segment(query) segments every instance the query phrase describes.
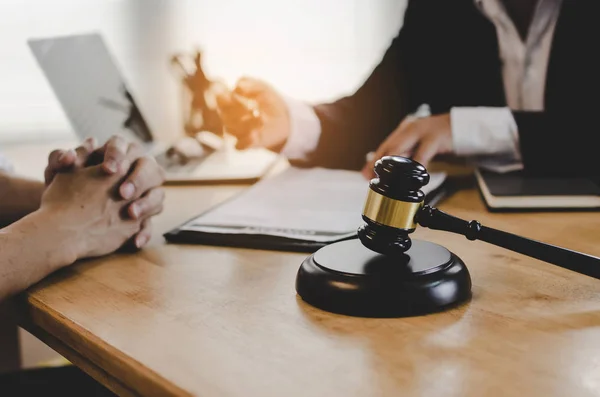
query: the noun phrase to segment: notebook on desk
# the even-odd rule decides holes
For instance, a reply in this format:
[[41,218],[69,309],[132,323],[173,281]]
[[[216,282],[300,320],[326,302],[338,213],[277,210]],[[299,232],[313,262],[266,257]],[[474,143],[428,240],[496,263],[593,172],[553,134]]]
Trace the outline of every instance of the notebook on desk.
[[[198,216],[166,234],[165,238],[172,243],[190,243],[291,251],[312,252],[327,244],[355,237],[357,228],[363,223],[361,216],[368,189],[368,183],[359,172],[319,168],[305,169],[291,167],[278,175],[261,181],[227,202]],[[433,173],[429,184],[423,188],[427,202],[440,199],[446,177],[445,173]]]
[[486,205],[490,210],[537,210],[546,209],[550,210],[571,209],[600,209],[600,185],[587,178],[570,178],[530,176],[521,171],[515,171],[503,173],[494,172],[479,168],[476,172],[477,183],[481,194]]

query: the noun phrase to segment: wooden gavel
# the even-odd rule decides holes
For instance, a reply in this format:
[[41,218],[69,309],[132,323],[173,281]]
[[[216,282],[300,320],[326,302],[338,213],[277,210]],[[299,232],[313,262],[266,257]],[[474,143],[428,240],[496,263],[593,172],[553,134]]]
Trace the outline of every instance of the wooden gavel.
[[362,216],[365,223],[358,231],[358,236],[363,245],[373,251],[390,256],[402,254],[411,247],[410,235],[418,225],[432,229],[446,231],[463,235],[470,240],[479,240],[589,276],[600,279],[600,258],[537,241],[481,225],[477,220],[466,221],[448,214],[438,209],[423,204],[425,195],[419,190],[429,182],[429,175],[424,166],[410,159],[397,156],[386,156],[376,162],[375,171],[378,177],[371,180],[369,192]]

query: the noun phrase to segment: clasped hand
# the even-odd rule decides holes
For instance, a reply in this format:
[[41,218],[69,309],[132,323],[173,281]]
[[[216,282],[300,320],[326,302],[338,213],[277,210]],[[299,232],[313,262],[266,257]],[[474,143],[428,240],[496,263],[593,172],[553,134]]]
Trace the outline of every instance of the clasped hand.
[[142,148],[137,144],[129,142],[119,136],[114,136],[102,146],[98,147],[93,139],[88,139],[80,146],[73,150],[56,150],[51,153],[45,173],[46,189],[42,197],[41,211],[59,212],[61,216],[61,227],[72,232],[77,236],[76,241],[71,242],[74,246],[73,259],[104,255],[119,249],[128,241],[139,249],[148,242],[151,236],[151,217],[162,211],[164,196],[164,191],[160,188],[165,178],[165,173],[152,157],[144,155]]

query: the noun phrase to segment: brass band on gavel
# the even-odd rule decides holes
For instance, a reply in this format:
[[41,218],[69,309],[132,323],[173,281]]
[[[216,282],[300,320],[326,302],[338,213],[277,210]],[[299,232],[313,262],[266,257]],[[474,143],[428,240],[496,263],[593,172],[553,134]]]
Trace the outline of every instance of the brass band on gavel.
[[379,224],[399,229],[412,230],[416,229],[415,217],[417,213],[423,205],[423,201],[419,202],[409,202],[397,200],[384,196],[370,189],[369,191],[362,215]]

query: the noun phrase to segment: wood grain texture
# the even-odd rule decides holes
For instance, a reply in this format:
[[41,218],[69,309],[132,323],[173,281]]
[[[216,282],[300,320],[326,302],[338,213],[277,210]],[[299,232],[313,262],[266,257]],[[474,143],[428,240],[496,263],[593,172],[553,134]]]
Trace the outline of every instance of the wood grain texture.
[[53,347],[55,351],[59,353],[73,364],[82,369],[96,380],[121,397],[135,397],[140,395],[130,390],[117,379],[113,377],[102,369],[96,366],[89,360],[47,332],[28,322],[27,317],[24,317],[21,324],[23,328],[27,329],[29,332],[34,333],[39,337],[41,341]]
[[[52,276],[22,295],[20,313],[28,329],[50,344],[60,343],[59,351],[90,362],[81,367],[102,369],[98,378],[110,387],[115,382],[131,395],[264,396],[504,396],[597,396],[600,392],[600,281],[590,278],[480,242],[470,242],[463,237],[421,228],[413,236],[442,244],[461,257],[472,272],[473,300],[445,313],[405,319],[363,319],[330,314],[308,306],[295,295],[294,280],[304,254],[213,247],[164,244],[160,234],[242,190],[240,186],[221,187],[168,187],[165,211],[156,221],[156,234],[150,247],[135,255],[118,255],[80,263]],[[600,213],[491,214],[486,211],[474,189],[459,192],[441,205],[441,209],[460,217],[478,220],[487,225],[543,241],[600,256]]]

